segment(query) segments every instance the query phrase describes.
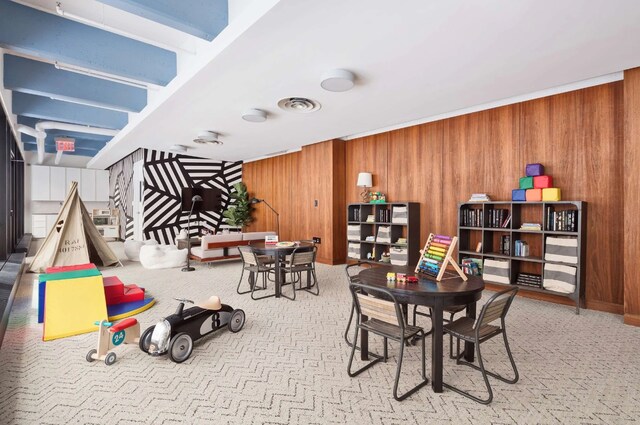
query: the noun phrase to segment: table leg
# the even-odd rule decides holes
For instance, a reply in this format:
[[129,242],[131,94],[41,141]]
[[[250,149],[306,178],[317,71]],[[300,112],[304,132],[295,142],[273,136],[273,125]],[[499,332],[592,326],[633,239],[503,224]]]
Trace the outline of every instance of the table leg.
[[[361,360],[365,361],[369,360],[368,341],[368,331],[365,330],[361,328],[360,333],[360,340],[361,356]],[[367,320],[367,316],[362,315],[361,318],[361,323]]]
[[281,263],[281,259],[279,255],[276,255],[275,258],[276,262],[275,263],[275,297],[278,298],[281,296],[281,288],[282,280],[280,264]]
[[432,388],[434,392],[439,393],[443,391],[443,328],[443,306],[441,301],[437,300],[432,310],[432,321],[433,325],[432,340]]
[[[471,342],[465,342],[464,351],[464,359],[469,362],[474,362],[475,344]],[[474,319],[476,318],[476,302],[474,302],[466,305],[466,317]]]

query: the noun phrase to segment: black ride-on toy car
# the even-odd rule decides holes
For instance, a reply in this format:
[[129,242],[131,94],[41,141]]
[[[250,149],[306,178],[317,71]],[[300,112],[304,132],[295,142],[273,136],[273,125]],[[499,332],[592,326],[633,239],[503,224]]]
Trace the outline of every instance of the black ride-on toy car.
[[213,296],[205,301],[185,310],[184,305],[193,301],[182,299],[176,299],[180,302],[175,314],[166,317],[155,325],[148,328],[142,333],[139,342],[140,349],[150,355],[157,356],[168,353],[171,360],[177,363],[182,363],[190,357],[193,349],[193,342],[224,327],[235,333],[241,330],[245,322],[245,314],[243,310],[233,308],[220,302],[219,297]]

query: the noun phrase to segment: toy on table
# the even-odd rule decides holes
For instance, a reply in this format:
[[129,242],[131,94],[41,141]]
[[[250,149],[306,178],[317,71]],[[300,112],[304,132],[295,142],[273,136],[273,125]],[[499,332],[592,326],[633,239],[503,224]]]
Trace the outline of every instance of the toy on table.
[[388,272],[386,276],[387,280],[388,281],[392,282],[396,280],[396,273],[390,272]]
[[380,192],[370,192],[369,197],[370,195],[370,203],[386,203],[386,195]]
[[407,276],[406,278],[406,282],[409,284],[417,284],[418,282],[418,278],[415,276]]
[[175,313],[166,317],[155,325],[148,328],[144,331],[139,341],[139,346],[142,351],[154,357],[168,353],[171,360],[176,363],[181,363],[188,359],[192,353],[194,340],[195,341],[224,327],[235,333],[241,330],[245,322],[245,314],[243,310],[233,308],[228,305],[221,304],[219,297],[213,296],[205,301],[185,310],[184,305],[193,301],[182,299],[176,299],[180,302]]
[[421,253],[421,257],[415,269],[415,273],[423,273],[435,277],[437,281],[441,281],[448,265],[452,266],[461,278],[465,281],[468,280],[466,276],[452,257],[453,252],[457,243],[457,237],[451,237],[443,235],[435,235],[431,233]]
[[406,278],[407,278],[406,274],[402,273],[396,273],[396,275],[397,283],[401,284],[405,284],[406,282]]
[[94,323],[99,326],[98,341],[97,349],[93,349],[88,352],[85,359],[89,362],[97,360],[103,361],[109,366],[114,364],[117,358],[115,353],[111,349],[122,344],[138,344],[140,337],[140,326],[138,322],[135,318],[129,318],[115,324],[104,320]]

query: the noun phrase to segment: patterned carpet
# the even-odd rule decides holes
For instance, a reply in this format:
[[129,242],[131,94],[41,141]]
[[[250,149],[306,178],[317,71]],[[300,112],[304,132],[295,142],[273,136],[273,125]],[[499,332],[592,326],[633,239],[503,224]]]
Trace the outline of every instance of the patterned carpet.
[[[43,343],[41,326],[37,324],[32,273],[24,276],[0,353],[0,424],[208,424],[369,424],[486,424],[536,423],[551,424],[640,424],[640,329],[622,325],[621,317],[589,310],[576,317],[572,308],[517,297],[508,318],[509,336],[521,378],[515,386],[492,380],[495,397],[491,406],[480,405],[450,391],[435,395],[428,386],[402,403],[394,401],[391,394],[395,371],[395,356],[386,364],[379,364],[356,378],[348,378],[346,368],[349,351],[341,337],[349,314],[350,302],[342,266],[317,266],[322,293],[318,298],[301,291],[295,303],[284,298],[253,301],[234,292],[241,266],[238,262],[220,263],[211,268],[199,264],[196,271],[188,274],[176,270],[144,271],[138,263],[124,263],[124,268],[105,270],[104,275],[117,275],[126,283],[137,283],[158,299],[158,305],[138,316],[144,329],[175,310],[174,296],[199,300],[216,293],[228,305],[246,310],[248,323],[237,335],[223,330],[196,343],[192,357],[183,364],[175,364],[166,357],[151,358],[132,345],[116,349],[118,360],[111,368],[100,362],[86,363],[84,354],[97,343],[95,333]],[[469,390],[484,388],[480,373],[445,359],[445,381]],[[499,338],[482,345],[487,365],[500,372],[508,373],[508,363]],[[406,349],[401,389],[418,382],[419,348]],[[122,244],[114,244],[117,253],[122,257]],[[398,346],[391,344],[393,355]]]

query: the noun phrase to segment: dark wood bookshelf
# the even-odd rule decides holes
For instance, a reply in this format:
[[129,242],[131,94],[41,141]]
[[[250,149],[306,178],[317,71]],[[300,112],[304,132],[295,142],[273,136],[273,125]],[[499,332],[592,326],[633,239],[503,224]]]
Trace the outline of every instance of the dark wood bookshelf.
[[[395,248],[407,248],[407,265],[417,264],[420,254],[420,204],[413,202],[390,202],[386,203],[364,203],[348,204],[347,209],[347,220],[348,226],[359,226],[359,239],[350,239],[347,235],[347,250],[349,254],[349,243],[360,243],[358,259],[348,255],[347,261],[358,261],[384,265],[392,265],[389,263],[380,261],[382,254],[390,251]],[[405,207],[407,211],[407,223],[393,223],[392,218],[393,207]],[[377,242],[378,231],[381,226],[390,226],[390,242]],[[379,221],[381,211],[388,211],[389,221]],[[407,239],[407,244],[397,244],[398,237]],[[367,222],[368,215],[373,215],[377,221]],[[372,241],[366,240],[367,235],[376,238]],[[366,258],[369,253],[374,256],[370,259]]]
[[[585,303],[585,264],[587,203],[582,201],[530,202],[491,201],[493,202],[476,202],[460,203],[458,207],[458,234],[459,244],[458,259],[460,263],[465,258],[488,259],[508,260],[509,264],[509,276],[510,284],[504,284],[486,280],[486,282],[498,287],[507,287],[515,284],[523,291],[551,294],[569,298],[574,301],[577,315]],[[516,283],[519,272],[543,276],[544,265],[548,263],[576,267],[576,287],[574,293],[568,294],[550,290]],[[578,251],[578,262],[574,264],[545,260],[546,236],[572,236],[577,239]],[[546,217],[547,206],[560,211],[568,210],[577,212],[576,231],[548,230],[551,226]],[[490,223],[489,211],[494,209],[506,209],[512,217],[506,227],[495,227],[496,222]],[[482,211],[482,226],[463,226],[463,212],[467,209]],[[515,243],[517,239],[526,240],[532,253],[528,256],[515,256]],[[509,253],[497,251],[502,236],[509,236]],[[524,222],[541,224],[541,230],[519,229]],[[477,253],[476,246],[481,241],[481,250]]]

